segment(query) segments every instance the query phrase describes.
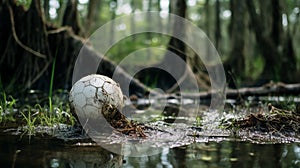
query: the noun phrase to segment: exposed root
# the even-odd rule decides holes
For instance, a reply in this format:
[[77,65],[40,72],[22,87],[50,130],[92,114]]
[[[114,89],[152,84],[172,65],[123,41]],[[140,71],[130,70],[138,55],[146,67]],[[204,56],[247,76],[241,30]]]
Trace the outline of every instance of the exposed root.
[[135,122],[131,120],[130,120],[120,112],[118,108],[111,105],[105,104],[107,105],[103,105],[102,110],[102,114],[105,118],[107,122],[109,122],[111,126],[117,130],[117,131],[122,133],[126,135],[141,137],[147,137],[144,132],[144,127],[143,127]]
[[31,53],[36,56],[42,58],[46,59],[47,57],[47,56],[39,52],[32,49],[21,42],[16,33],[15,26],[14,17],[12,9],[7,0],[6,4],[7,2],[7,6],[10,14],[10,18],[12,31],[13,36],[15,40],[22,48],[30,53]]

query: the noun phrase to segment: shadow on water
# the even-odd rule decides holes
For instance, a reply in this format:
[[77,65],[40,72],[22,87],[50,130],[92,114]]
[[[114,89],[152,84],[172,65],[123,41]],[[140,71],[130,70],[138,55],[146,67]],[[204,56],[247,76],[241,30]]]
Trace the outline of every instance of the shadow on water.
[[45,137],[35,137],[30,140],[25,136],[20,140],[20,136],[12,135],[2,134],[0,138],[0,167],[44,167],[63,168],[106,167],[147,167],[151,168],[156,167],[228,167],[255,167],[259,168],[288,167],[300,167],[300,144],[296,143],[290,144],[255,144],[247,142],[228,141],[195,143],[180,147],[172,148],[164,148],[162,152],[156,155],[141,157],[125,157],[114,154],[98,146],[92,145],[86,145],[82,146],[65,144],[65,142]]

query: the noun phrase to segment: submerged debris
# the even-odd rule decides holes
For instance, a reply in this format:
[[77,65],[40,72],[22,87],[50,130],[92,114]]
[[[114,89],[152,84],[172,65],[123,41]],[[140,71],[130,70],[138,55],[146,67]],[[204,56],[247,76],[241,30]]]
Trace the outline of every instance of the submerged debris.
[[278,108],[275,107],[270,104],[267,106],[269,107],[269,111],[268,113],[260,112],[254,114],[250,114],[244,118],[240,119],[232,119],[229,125],[228,122],[223,122],[222,125],[223,125],[230,129],[233,128],[239,128],[243,129],[248,128],[254,131],[268,132],[272,133],[293,134],[299,134],[300,132],[300,113],[298,113],[297,109],[297,107],[295,111],[291,111]]

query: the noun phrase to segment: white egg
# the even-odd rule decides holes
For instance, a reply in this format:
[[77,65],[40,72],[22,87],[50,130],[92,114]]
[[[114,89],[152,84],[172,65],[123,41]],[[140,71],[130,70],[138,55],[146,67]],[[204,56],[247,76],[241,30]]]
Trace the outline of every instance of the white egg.
[[74,108],[79,118],[96,118],[101,116],[101,112],[103,104],[112,105],[118,108],[123,108],[123,95],[121,90],[119,84],[114,81],[110,78],[105,76],[96,74],[92,74],[84,77],[77,81],[73,86],[71,90],[69,99],[71,104]]

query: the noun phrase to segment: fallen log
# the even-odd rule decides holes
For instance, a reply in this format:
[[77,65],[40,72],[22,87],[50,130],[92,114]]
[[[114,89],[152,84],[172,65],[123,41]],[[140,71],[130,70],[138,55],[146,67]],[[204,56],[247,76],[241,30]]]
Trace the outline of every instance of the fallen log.
[[[226,89],[224,95],[228,98],[233,99],[244,98],[250,96],[268,96],[287,95],[291,95],[298,96],[300,93],[300,83],[291,84],[287,84],[283,83],[279,82],[281,83],[269,83],[260,87],[251,87],[236,89]],[[203,99],[211,99],[212,95],[217,94],[222,94],[222,93],[212,90],[214,91],[210,91],[195,93],[181,93],[182,97],[187,98],[194,99],[198,98]]]

